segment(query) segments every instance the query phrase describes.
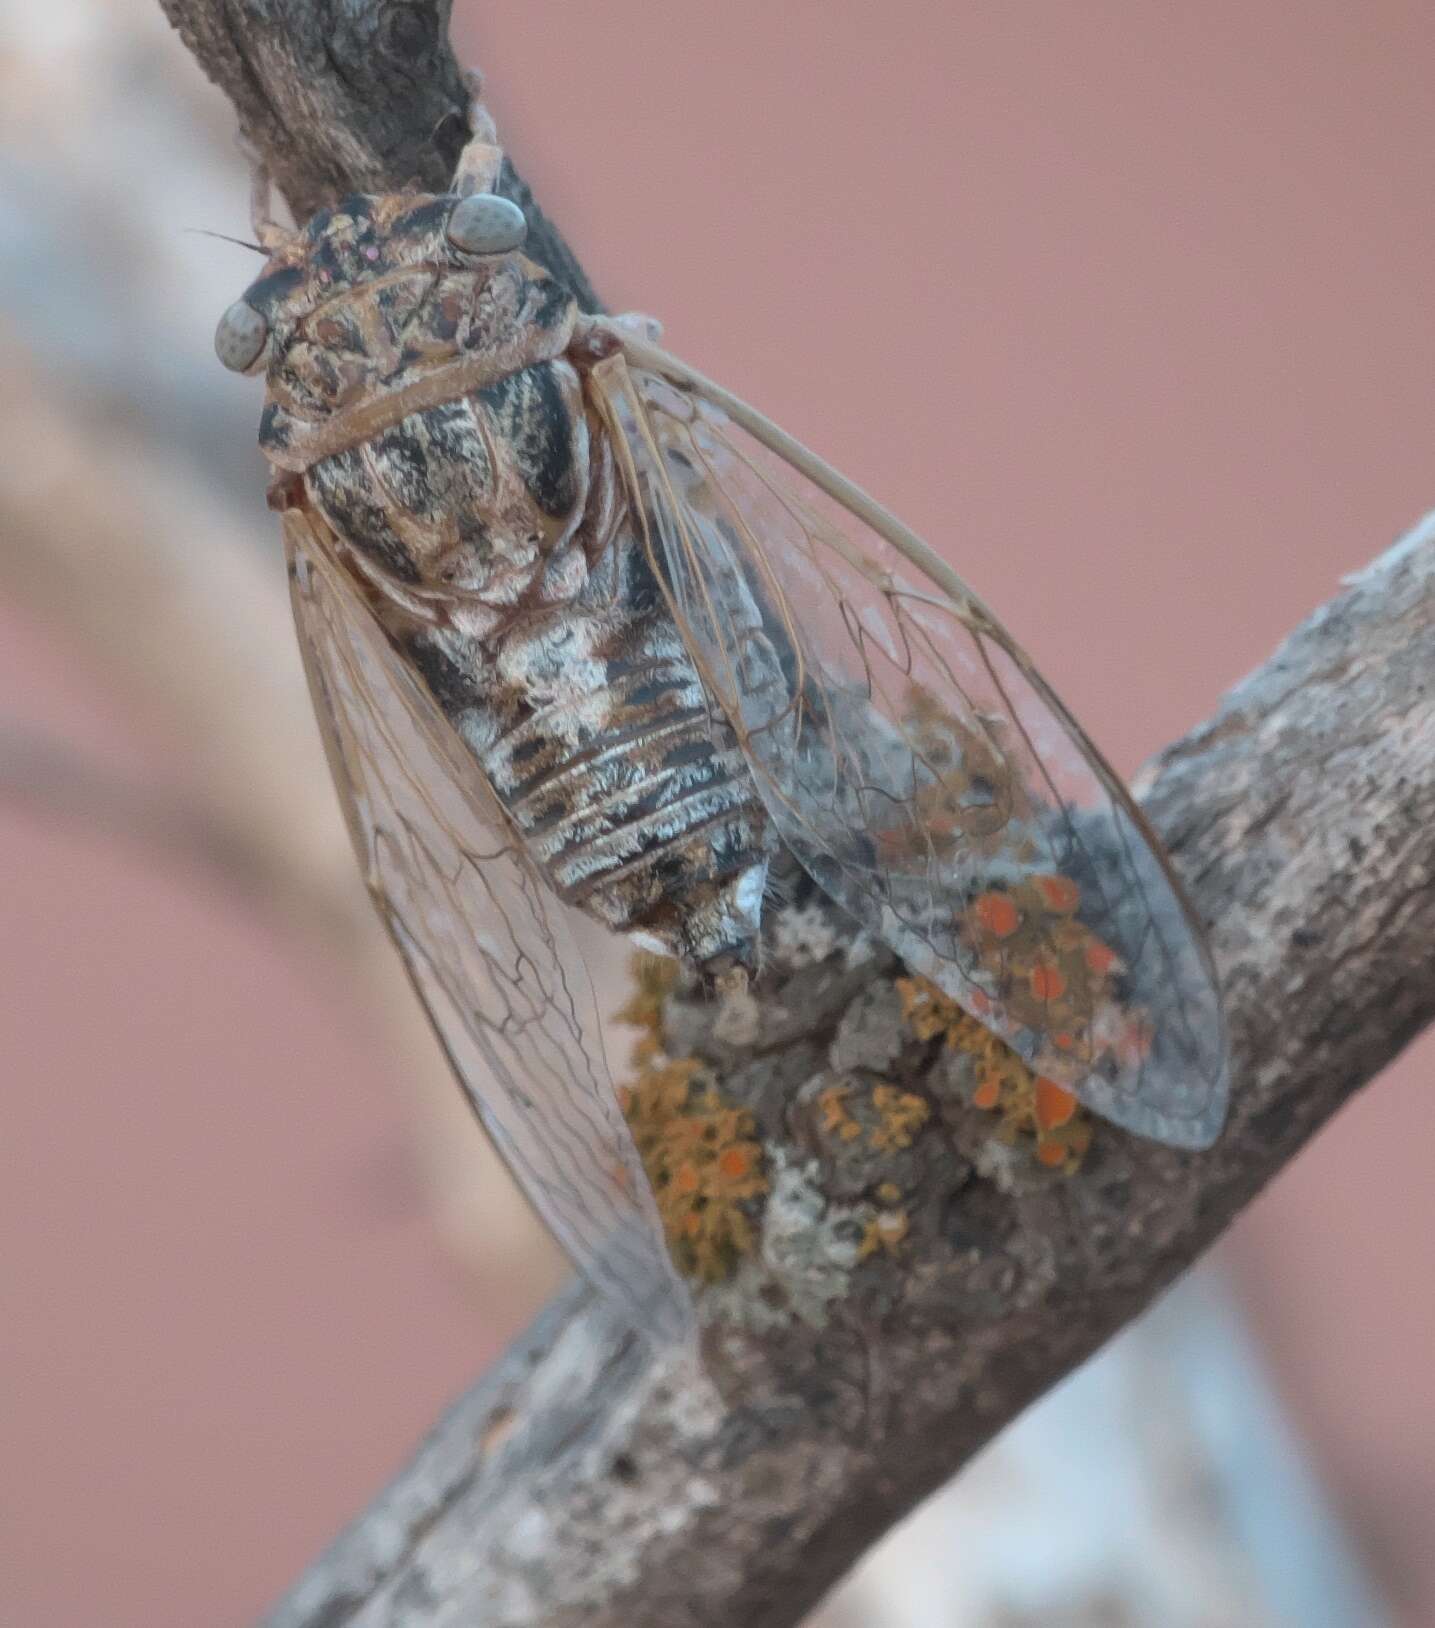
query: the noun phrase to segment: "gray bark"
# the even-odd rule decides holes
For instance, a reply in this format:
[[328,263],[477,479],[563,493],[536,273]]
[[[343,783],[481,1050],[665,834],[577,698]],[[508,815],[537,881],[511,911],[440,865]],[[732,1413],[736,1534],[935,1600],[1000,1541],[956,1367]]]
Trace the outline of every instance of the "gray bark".
[[[880,1532],[1171,1283],[1298,1148],[1435,1014],[1435,528],[1429,521],[1306,623],[1199,728],[1167,750],[1143,775],[1143,803],[1208,923],[1227,995],[1237,1083],[1229,1128],[1211,1153],[1183,1154],[1101,1127],[1082,1170],[1068,1177],[989,1155],[989,1127],[959,1100],[953,1055],[916,1043],[901,1021],[890,962],[777,964],[757,990],[756,1042],[717,1035],[709,1009],[672,999],[663,1017],[669,1051],[708,1057],[727,1095],[751,1109],[771,1172],[762,1261],[710,1296],[702,1356],[652,1348],[576,1285],[440,1423],[411,1466],[275,1609],[270,1628],[568,1625],[784,1625],[794,1623]],[[444,40],[447,5],[345,0],[161,0],[301,214],[344,189],[441,184],[461,132],[462,84]],[[815,1097],[822,1084],[873,1075],[921,1098],[928,1115],[908,1145],[858,1154],[826,1137]],[[909,1230],[899,1247],[859,1259],[855,1238],[879,1181],[900,1186]],[[538,218],[540,256],[592,297],[560,239]],[[767,1294],[778,1267],[808,1316],[775,1315]]]

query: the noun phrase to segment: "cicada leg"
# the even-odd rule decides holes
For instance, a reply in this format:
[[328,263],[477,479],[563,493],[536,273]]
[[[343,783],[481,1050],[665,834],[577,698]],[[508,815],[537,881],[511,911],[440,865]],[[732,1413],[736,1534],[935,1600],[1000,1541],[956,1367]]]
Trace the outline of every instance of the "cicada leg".
[[267,253],[273,254],[287,243],[292,233],[274,218],[272,177],[264,161],[251,149],[245,149],[251,168],[250,214],[251,226],[255,239]]
[[465,76],[471,95],[468,114],[470,138],[461,153],[453,176],[452,189],[459,196],[496,191],[502,167],[503,151],[497,140],[496,126],[482,99],[482,76],[475,70],[470,70]]

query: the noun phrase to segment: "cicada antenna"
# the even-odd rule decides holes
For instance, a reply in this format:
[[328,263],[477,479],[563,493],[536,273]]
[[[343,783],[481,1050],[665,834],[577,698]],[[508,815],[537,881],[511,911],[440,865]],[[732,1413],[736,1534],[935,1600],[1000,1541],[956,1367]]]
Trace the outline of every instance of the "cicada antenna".
[[470,138],[461,153],[454,172],[452,190],[461,197],[480,192],[496,192],[503,162],[503,151],[498,142],[495,123],[482,98],[482,77],[478,70],[468,70],[463,77],[470,94],[468,114]]

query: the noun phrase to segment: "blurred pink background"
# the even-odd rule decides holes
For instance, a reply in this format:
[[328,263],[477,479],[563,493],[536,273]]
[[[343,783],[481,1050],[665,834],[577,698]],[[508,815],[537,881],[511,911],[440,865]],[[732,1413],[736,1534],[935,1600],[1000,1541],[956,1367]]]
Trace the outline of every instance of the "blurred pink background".
[[[743,394],[895,507],[991,599],[1122,769],[1196,721],[1305,614],[1435,502],[1431,433],[1435,11],[1412,1],[1208,0],[1202,6],[898,3],[575,6],[555,0],[487,8],[458,1],[456,39],[486,72],[500,132],[610,305],[659,314],[672,347]],[[0,1598],[24,1628],[184,1628],[249,1622],[397,1466],[425,1427],[528,1313],[514,1293],[484,1295],[439,1248],[407,1158],[406,1104],[371,1022],[303,944],[193,870],[0,806],[0,1054],[5,1060],[0,1282]],[[1417,1625],[1435,1620],[1435,1426],[1425,1381],[1435,1337],[1429,1267],[1435,1207],[1426,1151],[1435,1135],[1428,1040],[1343,1115],[1238,1226],[1223,1251],[1291,1409],[1365,1555]],[[8,711],[142,764],[163,765],[167,747],[56,631],[0,604],[0,677]],[[173,222],[244,232],[240,188]]]

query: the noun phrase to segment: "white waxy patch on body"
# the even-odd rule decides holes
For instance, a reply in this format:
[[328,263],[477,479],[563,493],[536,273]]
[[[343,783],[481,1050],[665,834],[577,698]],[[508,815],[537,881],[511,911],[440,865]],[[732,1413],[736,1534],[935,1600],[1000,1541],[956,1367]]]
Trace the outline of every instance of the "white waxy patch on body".
[[736,908],[751,924],[755,931],[760,925],[769,866],[766,860],[746,870],[739,879],[733,895]]

